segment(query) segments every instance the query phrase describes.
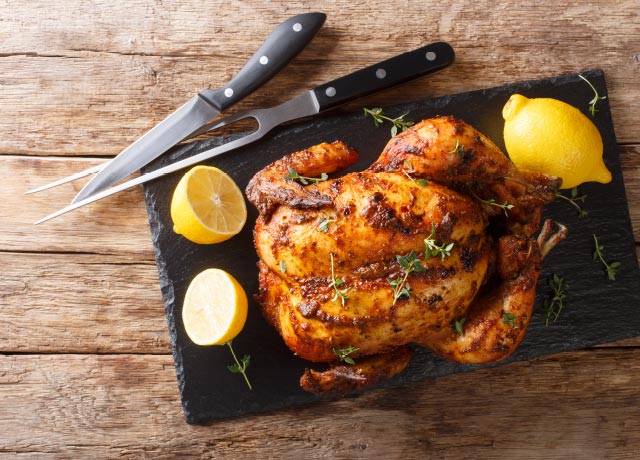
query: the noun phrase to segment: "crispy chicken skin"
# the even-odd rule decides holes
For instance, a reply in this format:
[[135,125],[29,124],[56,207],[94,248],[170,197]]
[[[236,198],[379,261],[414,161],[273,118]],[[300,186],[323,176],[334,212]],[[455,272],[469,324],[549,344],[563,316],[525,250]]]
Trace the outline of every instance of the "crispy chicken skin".
[[[566,229],[548,222],[537,241],[532,235],[539,229],[542,206],[552,200],[560,183],[558,179],[518,171],[490,140],[467,124],[450,116],[424,120],[391,139],[377,161],[366,170],[307,185],[285,178],[292,170],[307,178],[333,173],[352,165],[357,159],[356,151],[340,142],[325,143],[288,155],[258,172],[247,186],[247,196],[260,212],[254,231],[254,240],[259,259],[259,292],[257,297],[267,321],[277,329],[290,349],[306,361],[329,363],[329,369],[323,371],[307,370],[301,380],[302,387],[316,394],[334,396],[377,383],[402,371],[410,361],[412,343],[427,347],[446,359],[476,363],[491,362],[508,357],[523,339],[535,300],[535,287],[544,255],[563,237]],[[399,257],[414,255],[420,260],[420,269],[408,272]],[[427,257],[425,239],[450,250]],[[341,362],[337,351],[355,346],[356,350],[348,355],[356,364]],[[461,334],[450,326],[464,317],[466,321]],[[406,288],[403,294],[394,285]]]

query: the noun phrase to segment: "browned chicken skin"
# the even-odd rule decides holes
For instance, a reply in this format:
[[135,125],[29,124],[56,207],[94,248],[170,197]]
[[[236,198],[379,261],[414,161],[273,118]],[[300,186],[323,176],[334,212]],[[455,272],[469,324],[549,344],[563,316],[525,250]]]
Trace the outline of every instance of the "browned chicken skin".
[[[247,186],[247,197],[261,211],[253,234],[259,258],[259,299],[265,318],[277,329],[292,352],[309,361],[330,363],[327,371],[307,371],[300,382],[304,389],[321,395],[337,395],[379,382],[403,370],[411,359],[410,342],[427,347],[443,357],[461,362],[483,363],[503,359],[513,352],[524,336],[535,300],[535,287],[544,255],[564,236],[565,228],[547,223],[537,242],[532,236],[540,226],[541,207],[552,200],[561,182],[550,177],[519,172],[489,139],[465,123],[448,116],[422,121],[392,139],[378,159],[368,170],[305,185],[289,178],[292,172],[309,177],[336,172],[356,162],[356,151],[339,142],[318,145],[289,155],[258,172]],[[457,331],[450,326],[464,319],[463,327]],[[352,350],[344,363],[341,350]],[[433,247],[428,255],[427,242]]]

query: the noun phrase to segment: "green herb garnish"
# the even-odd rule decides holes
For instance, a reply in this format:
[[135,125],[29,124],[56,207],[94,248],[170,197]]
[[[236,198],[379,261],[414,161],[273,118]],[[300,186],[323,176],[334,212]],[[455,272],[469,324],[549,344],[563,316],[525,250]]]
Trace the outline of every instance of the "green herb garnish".
[[450,325],[451,327],[457,334],[461,335],[464,333],[463,328],[466,321],[466,318],[460,318],[462,319],[452,321]]
[[515,323],[516,319],[516,315],[512,314],[514,313],[505,312],[502,317],[501,319],[503,323],[513,328],[517,328]]
[[319,222],[317,229],[322,232],[327,232],[328,230],[329,223],[337,221],[335,220],[337,219],[332,219],[322,218]]
[[573,187],[570,192],[570,196],[568,197],[556,191],[556,197],[561,198],[567,201],[577,210],[579,218],[583,218],[587,216],[588,212],[581,207],[578,202],[584,203],[588,195],[585,194],[578,196],[578,191],[577,187]]
[[396,255],[396,259],[405,272],[404,276],[401,280],[397,279],[387,279],[388,283],[394,288],[394,298],[393,305],[395,305],[398,299],[403,296],[407,297],[411,297],[411,289],[409,284],[407,281],[409,274],[413,272],[421,272],[425,270],[425,267],[421,265],[416,253],[412,250],[407,256]]
[[475,194],[476,193],[471,192],[476,199],[488,206],[492,206],[497,207],[503,209],[504,213],[508,218],[508,210],[512,209],[515,206],[507,202],[501,203],[503,204],[498,203],[496,199],[494,198],[493,197],[487,200],[481,198]]
[[590,86],[594,93],[594,97],[593,98],[589,103],[589,112],[591,113],[592,117],[595,117],[595,113],[597,112],[596,105],[599,100],[603,100],[607,98],[606,96],[600,96],[595,88],[589,80],[583,76],[579,74],[578,76],[583,80]]
[[442,244],[438,245],[434,238],[436,230],[435,224],[432,224],[432,229],[430,234],[424,241],[426,247],[425,254],[425,260],[440,255],[442,261],[444,258],[450,256],[451,251],[454,247],[454,243],[452,242],[447,245]]
[[234,359],[235,363],[227,366],[228,370],[233,373],[241,373],[249,389],[253,390],[246,373],[246,370],[249,365],[250,359],[250,355],[244,355],[241,361],[238,360],[232,346],[232,340],[225,343],[229,348]]
[[282,274],[286,273],[286,269],[287,269],[285,261],[280,261],[279,264],[279,269]]
[[333,350],[334,354],[342,361],[348,364],[354,365],[355,363],[354,359],[351,357],[349,355],[359,350],[359,348],[352,346],[342,349],[338,349],[334,347]]
[[299,175],[297,171],[291,167],[288,167],[288,174],[284,176],[285,179],[292,180],[299,180],[301,184],[306,185],[310,183],[315,183],[325,181],[328,179],[328,175],[325,173],[321,174],[320,178],[315,178],[303,176]]
[[415,171],[412,164],[407,160],[404,160],[404,164],[405,168],[402,169],[403,174],[410,180],[414,183],[415,183],[421,186],[425,186],[429,185],[429,181],[425,179],[417,179],[411,176],[411,174]]
[[375,126],[378,127],[385,121],[390,121],[393,125],[391,129],[391,137],[396,136],[399,128],[402,132],[415,123],[410,120],[405,120],[405,116],[409,115],[409,111],[395,118],[391,118],[385,115],[382,108],[376,108],[370,109],[364,108],[365,115],[369,115],[373,118]]
[[562,277],[554,273],[548,280],[548,286],[553,290],[553,296],[545,298],[544,303],[544,310],[545,310],[543,318],[545,321],[545,325],[548,326],[550,320],[553,318],[553,323],[557,320],[564,307],[564,301],[566,297],[566,289],[569,287]]
[[616,277],[617,269],[621,266],[621,262],[615,262],[607,263],[605,260],[602,252],[603,252],[604,247],[599,244],[597,238],[595,234],[593,234],[594,241],[595,245],[595,250],[593,256],[593,260],[599,259],[604,266],[609,280],[615,281],[615,275]]
[[332,301],[336,301],[339,298],[343,307],[348,299],[346,293],[350,288],[341,289],[344,285],[344,281],[340,278],[335,276],[334,267],[334,258],[333,254],[330,254],[331,260],[331,280],[330,286],[334,288],[335,294],[332,299]]
[[460,145],[459,142],[459,140],[456,140],[456,144],[455,146],[449,153],[453,154],[453,153],[457,154],[459,158],[462,158],[464,154],[465,149],[464,145]]

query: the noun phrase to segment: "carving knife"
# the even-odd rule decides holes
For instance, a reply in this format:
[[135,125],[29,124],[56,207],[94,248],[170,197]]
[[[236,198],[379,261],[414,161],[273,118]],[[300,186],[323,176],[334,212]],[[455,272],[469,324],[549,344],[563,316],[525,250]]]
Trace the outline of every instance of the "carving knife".
[[268,109],[250,110],[203,126],[200,131],[213,130],[245,118],[256,118],[259,128],[245,136],[150,172],[76,202],[36,222],[38,224],[116,193],[196,164],[221,154],[256,141],[265,135],[276,126],[286,122],[315,115],[336,106],[398,84],[439,71],[453,63],[455,56],[453,48],[447,43],[437,42],[394,57],[311,89],[284,103]]
[[301,14],[290,18],[275,28],[262,45],[233,79],[224,86],[216,90],[206,89],[197,94],[157,125],[110,161],[30,191],[26,193],[32,193],[43,190],[98,172],[73,199],[72,203],[78,202],[115,183],[144,166],[178,143],[188,138],[195,136],[201,127],[225,110],[253,92],[268,81],[304,49],[322,26],[326,18],[325,14],[316,12]]

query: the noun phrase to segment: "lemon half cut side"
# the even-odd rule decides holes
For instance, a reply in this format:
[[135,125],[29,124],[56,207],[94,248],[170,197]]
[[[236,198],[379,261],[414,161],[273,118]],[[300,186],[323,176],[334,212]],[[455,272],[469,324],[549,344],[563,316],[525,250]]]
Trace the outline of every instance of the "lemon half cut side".
[[232,237],[241,231],[246,221],[247,211],[243,194],[232,178],[218,168],[200,165],[189,170],[181,179],[175,189],[171,203],[171,216],[174,226],[174,232],[183,236],[193,242],[201,244],[210,244],[222,242]]
[[593,181],[603,183],[609,183],[612,177],[603,160],[603,141],[597,128],[589,118],[576,108],[560,100],[549,98],[528,98],[519,94],[513,94],[503,108],[505,147],[512,162],[520,169],[538,172],[562,178],[562,189],[574,188],[584,182]]
[[200,272],[191,282],[187,290],[183,304],[182,317],[186,333],[193,342],[199,345],[221,345],[227,343],[238,335],[244,327],[248,312],[248,300],[245,291],[236,279],[231,275],[223,270],[212,268]]

